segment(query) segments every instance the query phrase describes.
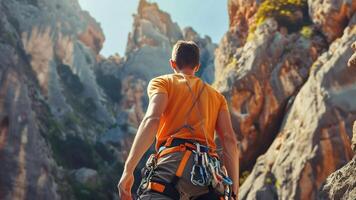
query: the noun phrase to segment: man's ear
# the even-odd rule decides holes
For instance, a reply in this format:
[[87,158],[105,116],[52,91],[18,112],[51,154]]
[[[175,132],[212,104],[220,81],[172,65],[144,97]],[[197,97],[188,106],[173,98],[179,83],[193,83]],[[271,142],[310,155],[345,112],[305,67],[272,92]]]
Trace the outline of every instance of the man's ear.
[[201,64],[199,63],[200,64],[195,67],[195,72],[198,72],[200,68]]
[[173,70],[177,70],[177,63],[171,59],[170,58],[170,63],[171,67]]

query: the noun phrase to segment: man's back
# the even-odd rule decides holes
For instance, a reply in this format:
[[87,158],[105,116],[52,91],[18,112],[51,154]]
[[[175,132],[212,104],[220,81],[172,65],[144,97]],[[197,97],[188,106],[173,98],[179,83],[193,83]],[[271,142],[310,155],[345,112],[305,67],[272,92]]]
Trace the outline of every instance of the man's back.
[[[156,136],[156,143],[157,152],[150,157],[146,164],[145,174],[138,191],[139,199],[211,199],[215,200],[228,197],[231,191],[236,194],[238,190],[238,175],[239,171],[237,141],[232,126],[226,100],[221,94],[194,75],[200,68],[200,52],[198,46],[192,41],[178,41],[173,48],[170,63],[174,73],[157,77],[151,80],[147,88],[149,103],[146,113],[139,127],[125,165],[124,171],[118,186],[121,200],[132,200],[131,190],[134,178],[133,171],[144,154],[152,144]],[[215,129],[219,137],[222,149],[223,162],[222,164],[215,150],[214,134]]]
[[[200,141],[204,144],[208,141],[210,147],[215,148],[214,135],[215,125],[220,109],[228,110],[225,98],[213,88],[203,82],[200,78],[193,75],[184,75],[180,73],[174,73],[157,77],[151,80],[148,87],[148,94],[150,98],[155,94],[160,93],[166,93],[168,96],[168,104],[161,118],[156,138],[157,140],[156,149],[171,136],[175,138],[192,139]],[[194,129],[182,128],[186,124],[190,126]],[[199,100],[194,107],[193,104],[199,95]]]

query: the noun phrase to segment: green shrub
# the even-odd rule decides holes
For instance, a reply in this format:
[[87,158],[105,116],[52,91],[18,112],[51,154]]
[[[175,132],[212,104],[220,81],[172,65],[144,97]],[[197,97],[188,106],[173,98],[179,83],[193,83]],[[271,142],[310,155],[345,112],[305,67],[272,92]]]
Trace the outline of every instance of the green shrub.
[[313,33],[313,29],[309,26],[305,26],[300,30],[300,34],[304,37],[308,39],[312,37]]
[[73,112],[69,112],[71,113],[67,113],[64,117],[63,122],[64,126],[68,128],[73,129],[75,128],[75,125],[81,125],[81,120],[79,116],[75,113]]
[[2,34],[1,37],[0,42],[4,42],[5,44],[9,44],[11,46],[15,47],[17,43],[17,40],[15,35],[9,32],[6,32]]
[[[307,0],[265,0],[260,6],[256,14],[256,25],[250,28],[250,33],[255,31],[256,28],[260,25],[268,18],[273,18],[277,21],[280,26],[285,26],[288,30],[292,32],[296,31],[300,29],[302,25],[309,22],[307,3]],[[295,13],[299,13],[303,14],[302,18]]]
[[115,158],[112,152],[110,152],[110,151],[105,144],[101,143],[102,142],[97,142],[94,147],[96,151],[101,158],[106,161],[110,163],[114,162]]
[[93,114],[97,109],[97,106],[94,100],[92,99],[94,98],[89,97],[85,98],[82,106],[83,106],[82,110],[85,111],[83,112],[89,115]]
[[74,195],[76,199],[95,200],[108,199],[105,195],[104,193],[100,192],[99,188],[92,188],[83,184],[80,183],[72,179],[71,178],[69,182],[74,194]]
[[93,146],[86,141],[76,136],[69,136],[65,139],[61,138],[58,134],[50,134],[48,137],[56,162],[60,165],[66,168],[73,169],[84,167],[95,169],[98,167],[97,161],[98,159],[95,151]]

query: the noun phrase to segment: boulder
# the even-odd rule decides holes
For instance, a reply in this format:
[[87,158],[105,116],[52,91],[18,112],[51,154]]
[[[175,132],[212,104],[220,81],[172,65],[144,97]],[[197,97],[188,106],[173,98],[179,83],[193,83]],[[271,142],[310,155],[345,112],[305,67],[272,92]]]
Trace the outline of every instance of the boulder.
[[97,171],[92,169],[86,168],[81,168],[79,169],[74,171],[73,173],[76,181],[86,186],[94,188],[92,187],[95,187],[97,185],[99,180],[98,173]]

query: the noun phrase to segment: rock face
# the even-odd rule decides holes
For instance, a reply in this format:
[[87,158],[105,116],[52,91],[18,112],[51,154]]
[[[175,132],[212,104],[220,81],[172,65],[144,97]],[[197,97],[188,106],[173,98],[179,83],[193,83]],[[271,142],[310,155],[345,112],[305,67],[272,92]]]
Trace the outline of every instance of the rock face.
[[308,80],[298,93],[282,124],[279,135],[265,154],[259,157],[251,174],[241,188],[240,199],[259,199],[264,195],[268,195],[276,199],[316,199],[317,191],[328,175],[345,164],[351,159],[353,154],[350,147],[352,125],[356,118],[356,106],[354,100],[356,96],[356,87],[354,79],[356,72],[345,64],[352,53],[350,46],[356,39],[355,17],[349,25],[345,30],[343,36],[332,43],[328,52],[321,55],[313,65]]
[[[353,155],[350,147],[352,124],[356,118],[355,111],[355,70],[346,65],[352,54],[350,46],[356,39],[355,28],[354,1],[263,1],[236,1],[229,1],[230,28],[222,40],[216,52],[215,65],[215,86],[224,94],[228,101],[234,128],[238,138],[241,142],[241,170],[244,174],[239,199],[316,199],[319,195],[318,190],[330,174],[347,163]],[[351,180],[343,189],[350,185],[346,198],[354,187]],[[293,13],[292,17],[285,13]],[[345,173],[351,175],[352,170]],[[334,178],[331,185],[336,183]]]
[[318,199],[353,199],[356,195],[356,179],[355,181],[356,173],[356,140],[355,142],[356,134],[356,120],[354,123],[353,134],[352,147],[354,155],[351,161],[343,167],[330,175],[319,191]]
[[201,47],[202,67],[198,74],[210,84],[214,79],[214,53],[216,46],[207,35],[203,38],[191,28],[182,29],[173,22],[168,14],[160,10],[156,4],[140,1],[132,32],[129,36],[126,58],[115,55],[105,58],[99,54],[105,38],[99,24],[87,12],[82,11],[77,1],[69,0],[1,0],[0,5],[0,142],[0,199],[116,199],[115,187],[132,142],[147,105],[146,88],[149,79],[155,76],[171,72],[168,63],[172,46],[175,42],[181,39],[193,40]]
[[98,183],[98,179],[99,180],[97,171],[92,169],[86,168],[80,168],[74,172],[75,179],[80,183],[87,185],[91,187],[95,187]]
[[[0,117],[0,199],[59,199],[57,192],[57,185],[54,180],[53,161],[51,158],[50,150],[40,133],[40,128],[36,118],[47,113],[43,112],[41,114],[42,100],[39,96],[36,82],[25,74],[30,72],[31,67],[23,49],[21,49],[20,36],[16,31],[15,27],[9,21],[9,19],[5,12],[4,4],[0,4],[0,53],[0,83],[0,109],[1,107]],[[39,112],[32,112],[35,110]]]
[[198,74],[202,76],[210,84],[214,79],[213,72],[214,64],[214,53],[216,46],[208,36],[201,38],[192,28],[188,28],[183,31],[178,25],[179,24],[173,22],[169,14],[163,11],[161,11],[156,3],[150,3],[145,0],[140,0],[138,11],[134,18],[133,30],[129,35],[126,53],[127,60],[125,68],[127,74],[132,74],[144,80],[149,80],[154,77],[163,74],[172,73],[172,70],[169,65],[169,60],[171,56],[171,51],[174,44],[179,40],[192,40],[196,42],[201,49],[202,66],[201,70]]
[[356,2],[348,0],[332,1],[323,0],[319,1],[308,0],[309,12],[310,16],[314,23],[321,27],[322,32],[327,38],[329,42],[342,35],[344,29],[347,25],[353,14],[356,10]]
[[[356,39],[356,28],[355,1],[284,1],[228,0],[230,26],[218,48],[208,36],[202,37],[190,27],[182,29],[170,18],[169,14],[160,10],[156,4],[141,0],[129,38],[125,58],[116,54],[106,59],[99,54],[105,39],[99,24],[73,0],[1,0],[0,8],[0,199],[116,199],[115,186],[134,136],[147,106],[146,85],[152,77],[171,72],[168,62],[172,45],[180,39],[195,41],[201,49],[202,67],[198,73],[206,82],[211,83],[225,95],[229,104],[234,127],[241,144],[241,171],[252,171],[241,187],[239,199],[347,199],[355,196],[355,156],[355,134],[351,142],[351,127],[356,118],[356,72],[354,66],[347,67],[346,63],[353,53],[349,47]],[[329,174],[343,166],[340,170],[331,175]]]
[[[84,167],[97,169],[102,166],[109,173],[120,173],[111,171],[111,167],[121,170],[106,147],[96,141],[97,135],[114,122],[115,114],[120,110],[111,110],[119,101],[108,97],[97,79],[95,68],[101,58],[98,54],[104,40],[104,36],[98,23],[79,7],[78,1],[64,0],[56,0],[52,1],[44,0],[29,1],[15,0],[2,0],[0,6],[0,109],[0,199],[86,199],[86,194],[92,195],[85,185],[77,182],[69,176],[71,170]],[[94,198],[101,198],[103,194],[112,197],[113,191],[95,187],[96,192]],[[103,186],[111,180],[104,173],[100,172],[100,178],[103,182]],[[83,193],[74,193],[78,186],[82,188]]]
[[[326,47],[321,35],[315,34],[308,36],[298,33],[287,34],[280,31],[280,26],[274,19],[268,19],[262,25],[258,27],[254,33],[254,39],[245,43],[243,47],[237,49],[234,55],[229,58],[223,58],[228,64],[222,69],[215,69],[220,71],[216,73],[216,80],[214,84],[227,98],[230,104],[230,109],[234,128],[239,138],[242,142],[242,154],[241,167],[243,171],[252,167],[256,158],[266,150],[272,142],[277,133],[289,101],[295,96],[299,89],[307,79],[310,67],[314,61]],[[226,42],[224,37],[221,44],[224,48]],[[218,49],[216,58],[218,61],[220,53]],[[235,39],[231,42],[235,47]]]
[[254,22],[254,14],[256,13],[258,6],[261,2],[253,0],[229,0],[228,2],[229,26],[229,30],[225,34],[222,39],[219,46],[216,51],[215,66],[215,71],[216,76],[220,76],[225,67],[233,60],[236,54],[239,54],[240,49],[239,48],[243,46],[246,41],[248,34],[250,26],[252,26]]

